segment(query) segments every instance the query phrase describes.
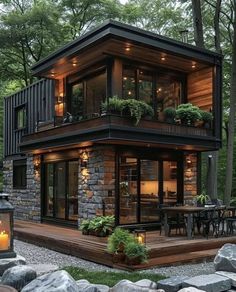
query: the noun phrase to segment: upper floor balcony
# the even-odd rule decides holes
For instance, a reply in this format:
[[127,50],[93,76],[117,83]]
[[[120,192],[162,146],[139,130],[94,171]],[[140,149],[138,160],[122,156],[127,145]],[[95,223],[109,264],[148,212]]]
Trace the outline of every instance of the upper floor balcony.
[[[111,21],[62,48],[36,64],[32,68],[34,75],[53,80],[50,89],[38,90],[34,94],[29,90],[25,113],[27,117],[23,138],[18,139],[21,151],[39,151],[53,147],[59,147],[88,142],[133,144],[150,145],[191,150],[208,150],[219,149],[221,142],[221,56],[212,52],[166,38],[116,22]],[[37,99],[38,107],[33,109],[30,103],[33,98]],[[189,103],[193,106],[182,106]],[[50,91],[49,95],[44,93]],[[121,101],[122,105],[117,105]]]

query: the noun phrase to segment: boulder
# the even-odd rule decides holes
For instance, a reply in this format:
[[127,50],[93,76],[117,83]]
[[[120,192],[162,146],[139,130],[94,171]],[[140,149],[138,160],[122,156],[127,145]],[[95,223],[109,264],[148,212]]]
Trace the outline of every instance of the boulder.
[[17,290],[16,290],[12,287],[4,285],[1,285],[0,283],[0,291],[3,292],[17,292]]
[[152,292],[153,291],[157,292],[157,290],[155,289],[150,289],[146,287],[143,287],[139,286],[132,282],[128,280],[125,279],[120,281],[117,284],[110,289],[110,292]]
[[26,263],[25,258],[19,255],[18,255],[14,258],[8,258],[0,259],[0,276],[2,276],[5,270],[7,270],[9,268],[19,265],[25,265]]
[[172,276],[170,278],[158,281],[157,286],[159,288],[165,290],[165,292],[176,292],[180,289],[182,288],[182,283],[190,277],[184,276]]
[[230,243],[226,244],[220,249],[219,249],[215,258],[214,261],[215,270],[217,271],[221,271],[236,272],[236,244],[228,244]]
[[83,279],[84,280],[80,280],[76,281],[78,288],[79,289],[78,292],[82,291],[91,292],[108,292],[110,288],[108,286],[104,285],[96,284],[92,284],[88,281]]
[[192,287],[186,287],[188,288],[184,288],[178,291],[179,292],[204,292],[206,291],[202,290]]
[[2,278],[1,280],[2,284],[8,285],[12,287],[13,287],[19,291],[30,282],[36,278],[36,271],[30,267],[25,265],[20,265],[8,269],[3,273]]
[[231,288],[231,280],[225,277],[215,274],[210,274],[208,275],[203,275],[197,276],[190,278],[183,282],[183,288],[188,287],[194,287],[207,292],[218,292],[225,291]]
[[47,291],[54,292],[78,292],[78,287],[76,282],[66,271],[62,270],[40,276],[31,282],[22,289],[21,292],[43,292]]
[[234,287],[236,287],[236,273],[229,272],[223,271],[217,271],[216,274],[229,278],[231,281],[231,285]]
[[134,283],[135,284],[139,286],[144,287],[151,289],[157,289],[157,284],[154,282],[148,279],[143,279],[141,280],[140,280]]

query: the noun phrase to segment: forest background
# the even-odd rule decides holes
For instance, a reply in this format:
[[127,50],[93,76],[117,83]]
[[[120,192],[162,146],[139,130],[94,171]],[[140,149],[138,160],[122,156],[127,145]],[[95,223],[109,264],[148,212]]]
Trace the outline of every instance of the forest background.
[[[3,104],[4,97],[36,81],[32,76],[30,69],[33,64],[59,47],[78,37],[110,18],[148,30],[181,41],[181,31],[188,30],[187,39],[188,43],[213,50],[223,54],[223,123],[222,127],[223,139],[223,147],[216,155],[218,162],[216,166],[218,197],[229,200],[231,195],[236,198],[236,137],[235,133],[236,87],[236,32],[236,0],[141,0],[15,0],[0,0],[0,123],[0,159],[3,160],[3,117],[4,113]],[[207,154],[202,159],[203,176],[202,174],[203,185],[205,185],[207,169]],[[3,179],[0,175],[0,184]]]

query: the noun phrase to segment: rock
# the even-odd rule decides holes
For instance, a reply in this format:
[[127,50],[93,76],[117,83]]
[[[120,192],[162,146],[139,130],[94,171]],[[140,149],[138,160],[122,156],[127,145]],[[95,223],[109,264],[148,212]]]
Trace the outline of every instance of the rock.
[[19,291],[30,282],[35,279],[37,275],[35,270],[28,266],[24,265],[20,265],[8,269],[4,272],[1,280],[3,285],[4,284],[13,287]]
[[117,284],[110,289],[110,292],[150,292],[154,291],[156,292],[158,291],[154,289],[150,289],[146,287],[143,287],[139,286],[132,282],[128,280],[125,279],[120,281]]
[[182,283],[190,277],[184,276],[172,276],[174,277],[170,277],[170,278],[158,281],[157,286],[157,287],[165,290],[165,292],[176,292],[180,289],[182,288]]
[[236,287],[236,273],[229,272],[223,271],[217,271],[216,274],[229,278],[231,281],[231,285],[234,287]]
[[26,263],[25,258],[19,255],[18,255],[14,258],[10,258],[0,259],[0,276],[2,276],[5,270],[7,270],[9,268],[19,265],[25,265]]
[[178,291],[179,292],[204,292],[206,291],[202,290],[192,287],[186,287],[188,288],[184,288]]
[[151,289],[157,289],[157,284],[154,282],[148,279],[143,279],[141,280],[140,280],[134,283],[135,284],[139,286],[144,287]]
[[80,280],[76,281],[78,288],[79,289],[78,292],[82,291],[91,292],[108,292],[110,288],[108,286],[104,285],[96,284],[92,284],[88,281],[83,279],[84,280]]
[[217,271],[221,271],[236,272],[236,244],[228,244],[230,243],[226,244],[218,251],[216,256],[214,260],[214,264],[216,272]]
[[197,276],[190,278],[183,282],[183,288],[186,287],[194,287],[207,292],[218,292],[225,291],[231,288],[231,280],[225,277],[215,274],[210,274],[208,275],[203,275]]
[[50,264],[30,264],[29,266],[33,268],[36,272],[38,277],[39,276],[40,276],[47,273],[53,272],[59,269],[60,268],[56,265]]
[[40,276],[31,282],[22,289],[21,292],[43,292],[47,291],[54,292],[69,292],[67,291],[74,292],[78,292],[78,288],[77,284],[73,278],[65,271],[61,270],[62,271],[58,271]]
[[12,287],[4,285],[1,285],[0,283],[0,291],[3,292],[17,292],[17,290],[16,290]]

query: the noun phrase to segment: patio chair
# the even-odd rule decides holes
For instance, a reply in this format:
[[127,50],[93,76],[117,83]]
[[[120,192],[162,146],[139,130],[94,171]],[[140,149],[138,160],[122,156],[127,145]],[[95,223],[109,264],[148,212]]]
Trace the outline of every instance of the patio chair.
[[197,227],[199,234],[201,234],[201,230],[204,237],[205,237],[208,239],[211,227],[212,227],[213,231],[213,235],[214,234],[216,227],[215,223],[218,217],[218,213],[215,207],[208,210],[207,209],[202,211],[201,211],[197,217],[195,219],[195,226]]

